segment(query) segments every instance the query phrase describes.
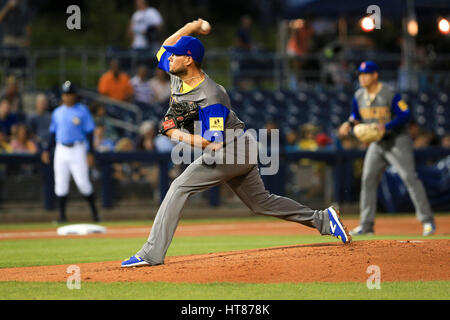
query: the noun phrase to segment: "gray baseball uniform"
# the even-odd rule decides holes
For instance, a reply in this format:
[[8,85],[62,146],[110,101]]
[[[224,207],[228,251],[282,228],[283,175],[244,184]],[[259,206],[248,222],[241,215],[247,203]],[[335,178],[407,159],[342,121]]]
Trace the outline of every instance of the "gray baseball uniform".
[[393,89],[382,82],[381,90],[374,96],[370,96],[365,88],[358,89],[354,95],[352,113],[350,119],[368,123],[381,123],[386,125],[386,134],[381,141],[371,143],[365,157],[363,167],[360,206],[361,219],[360,224],[365,232],[373,232],[377,200],[377,192],[379,181],[387,165],[393,166],[405,184],[416,210],[416,217],[423,223],[434,223],[433,214],[422,182],[418,179],[415,169],[415,164],[413,150],[413,142],[406,129],[406,124],[409,117],[408,105],[403,101],[400,95],[395,93]]
[[[205,153],[186,168],[186,169],[178,178],[173,181],[158,211],[148,240],[137,254],[144,260],[153,265],[162,264],[182,214],[183,209],[188,198],[192,195],[223,183],[227,184],[254,214],[271,216],[299,223],[312,228],[316,228],[322,235],[330,235],[330,220],[327,210],[314,210],[287,198],[271,194],[265,189],[257,165],[248,161],[242,164],[236,161],[232,165],[227,162],[210,165],[209,154]],[[178,77],[171,75],[171,81],[172,101],[187,101],[196,102],[199,106],[199,116],[202,128],[197,128],[205,139],[214,141],[228,129],[244,130],[244,124],[236,115],[231,108],[229,97],[223,87],[217,84],[205,74],[205,80],[194,88],[184,88],[185,84]],[[236,138],[224,136],[225,145],[224,149],[228,152],[226,146],[231,139],[235,139],[239,143],[239,139],[246,139],[246,143],[250,145],[257,142],[244,135]],[[158,55],[160,62],[159,67],[168,72],[168,64],[165,60],[171,55],[167,52],[163,53]],[[245,159],[249,159],[250,148],[245,148]],[[234,153],[235,161],[239,155],[239,151]]]

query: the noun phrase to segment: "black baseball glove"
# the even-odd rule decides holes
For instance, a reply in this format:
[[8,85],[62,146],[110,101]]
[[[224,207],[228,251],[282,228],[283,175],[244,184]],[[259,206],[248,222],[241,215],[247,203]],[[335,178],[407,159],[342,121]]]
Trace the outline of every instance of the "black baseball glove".
[[160,133],[165,135],[168,130],[175,129],[184,129],[188,131],[192,134],[194,133],[194,122],[199,119],[199,108],[197,104],[193,102],[183,101],[185,102],[176,102],[172,104],[165,116],[160,131]]

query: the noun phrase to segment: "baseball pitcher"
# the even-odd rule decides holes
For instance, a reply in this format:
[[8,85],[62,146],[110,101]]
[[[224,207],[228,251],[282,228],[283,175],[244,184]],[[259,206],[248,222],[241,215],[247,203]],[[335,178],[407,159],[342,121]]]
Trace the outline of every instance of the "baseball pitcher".
[[[272,216],[299,223],[318,230],[321,235],[331,235],[341,239],[343,243],[351,243],[351,237],[339,218],[340,212],[333,207],[323,210],[313,210],[290,199],[271,194],[265,189],[256,164],[247,161],[222,164],[210,162],[214,152],[233,152],[235,148],[228,148],[232,140],[246,139],[246,144],[256,143],[243,134],[227,135],[231,129],[241,133],[245,130],[245,126],[232,109],[228,95],[225,89],[213,81],[201,68],[204,55],[204,48],[201,42],[190,35],[207,35],[211,28],[205,28],[205,21],[200,19],[188,23],[165,41],[157,56],[160,68],[170,74],[171,82],[171,96],[170,107],[163,121],[161,132],[169,137],[203,149],[204,153],[186,168],[180,176],[173,181],[158,211],[148,239],[136,255],[122,262],[122,267],[146,266],[163,264],[168,249],[182,214],[186,202],[190,196],[223,183],[227,184],[248,207],[255,214]],[[244,147],[245,151],[239,150],[233,155],[237,158],[241,156],[238,152],[248,152],[249,148]],[[192,125],[192,118],[199,120]],[[243,158],[248,159],[250,155],[246,154]],[[192,128],[198,133],[193,135]],[[262,104],[261,111],[265,110]]]

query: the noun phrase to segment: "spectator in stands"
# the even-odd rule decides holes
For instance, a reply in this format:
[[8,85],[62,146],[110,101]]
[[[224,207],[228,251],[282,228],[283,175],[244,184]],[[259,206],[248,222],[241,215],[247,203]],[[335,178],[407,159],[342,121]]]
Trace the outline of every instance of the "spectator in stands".
[[130,138],[123,137],[125,138],[118,139],[120,140],[116,143],[114,151],[117,152],[131,152],[135,150],[133,142]]
[[114,151],[115,146],[113,141],[105,137],[105,128],[103,124],[99,124],[95,126],[94,135],[94,140],[93,138],[94,150],[97,152],[110,152]]
[[156,68],[154,77],[151,78],[150,82],[150,86],[152,91],[153,97],[153,102],[160,103],[164,103],[168,102],[171,94],[170,83],[170,79],[168,74],[160,68]]
[[144,151],[156,151],[155,141],[154,140],[156,136],[155,126],[153,122],[151,121],[145,121],[140,125],[139,135],[137,143],[137,150]]
[[[268,119],[264,125],[264,129],[266,129],[268,134],[267,141],[267,147],[270,149],[276,147],[284,148],[285,144],[285,138],[283,130],[280,128],[276,120],[272,119]],[[278,141],[273,141],[272,143],[272,130],[278,130]],[[275,143],[278,143],[278,146],[275,145]]]
[[99,81],[98,90],[99,93],[110,98],[122,101],[130,101],[133,96],[133,88],[131,85],[129,76],[124,72],[121,71],[120,67],[120,63],[118,59],[113,59],[110,63],[110,67],[109,71],[102,75]]
[[25,124],[18,124],[14,134],[11,140],[11,146],[14,153],[22,153],[33,154],[38,152],[38,148],[34,141],[31,139],[31,135],[28,129]]
[[[323,162],[315,161],[308,159],[301,159],[299,162],[300,168],[303,168],[304,177],[308,179],[308,186],[305,190],[305,199],[310,200],[319,195],[323,193],[323,188],[325,181],[325,170],[326,166]],[[311,123],[306,123],[300,127],[300,139],[298,145],[301,150],[310,151],[315,151],[319,149],[319,145],[316,138],[321,129],[316,125]]]
[[287,133],[286,138],[286,150],[289,151],[296,151],[300,150],[299,146],[298,145],[299,141],[297,132],[295,130],[291,130]]
[[444,135],[441,139],[441,147],[450,149],[450,133],[448,133]]
[[[12,153],[12,148],[6,139],[6,135],[1,131],[0,132],[0,154],[8,154]],[[0,163],[0,178],[4,179],[6,177],[8,170],[8,165],[4,163]]]
[[0,154],[3,153],[11,153],[12,151],[12,149],[11,145],[7,142],[6,136],[4,132],[0,131]]
[[13,126],[17,124],[18,123],[18,119],[16,115],[17,114],[12,113],[11,110],[11,105],[9,101],[7,99],[3,98],[4,99],[0,99],[0,131],[2,131],[5,135],[7,140],[9,140],[13,130]]
[[413,120],[411,120],[408,124],[407,129],[408,127],[408,131],[413,141],[415,141],[422,131],[421,127],[420,126],[417,121]]
[[148,50],[153,56],[160,47],[159,35],[162,29],[163,20],[158,10],[149,6],[148,0],[135,0],[136,10],[131,19],[129,26],[128,35],[132,40],[132,49],[139,50]]
[[7,99],[11,106],[11,112],[16,114],[19,118],[23,116],[23,106],[22,97],[19,89],[19,85],[17,77],[13,75],[7,77],[5,89],[2,90],[1,97],[3,99]]
[[358,141],[354,136],[348,135],[349,136],[341,137],[340,140],[340,146],[343,148],[341,149],[348,150],[357,149],[358,147]]
[[270,119],[265,123],[264,127],[267,131],[268,135],[270,135],[272,130],[280,129],[276,121],[272,119]]
[[241,17],[241,22],[239,27],[236,33],[235,40],[235,47],[240,50],[244,51],[248,51],[252,50],[253,46],[252,34],[251,33],[252,20],[250,16],[249,15],[245,15]]
[[148,71],[146,65],[139,66],[136,74],[131,80],[131,84],[133,88],[134,92],[134,99],[136,103],[143,103],[148,104],[152,102],[153,98],[152,88],[150,84],[150,80],[148,78]]
[[35,112],[27,116],[27,125],[30,131],[34,136],[34,140],[38,143],[39,147],[43,150],[46,146],[49,141],[50,136],[49,129],[51,121],[51,115],[48,111],[48,97],[42,93],[37,95],[35,102]]
[[430,132],[423,130],[422,131],[416,138],[413,143],[414,143],[414,148],[418,149],[425,148],[429,147],[431,145],[433,138],[433,134]]
[[[135,182],[139,180],[138,173],[137,173],[140,169],[140,163],[117,163],[113,164],[114,173],[113,174],[114,179],[122,183],[128,183]],[[136,151],[132,140],[128,138],[121,138],[116,144],[114,152],[131,152]]]
[[19,0],[8,0],[5,6],[0,10],[0,21],[3,31],[3,46],[5,47],[26,48],[30,46],[30,36],[31,32],[30,21],[30,15],[24,2]]
[[310,123],[305,123],[307,124],[302,125],[300,129],[300,135],[299,148],[303,150],[307,150],[314,151],[318,149],[318,145],[316,140],[316,136],[319,132],[319,128],[315,125]]
[[234,51],[236,54],[234,58],[234,63],[236,67],[233,76],[233,81],[235,85],[241,89],[246,90],[250,89],[255,83],[259,83],[259,78],[255,77],[250,74],[253,71],[258,70],[258,67],[253,57],[249,56],[255,49],[251,32],[251,28],[253,21],[249,15],[245,15],[241,17],[241,21],[234,38]]
[[290,28],[290,33],[286,49],[289,56],[293,57],[292,62],[294,71],[295,73],[291,76],[293,77],[291,81],[295,83],[295,87],[298,80],[297,76],[303,67],[305,63],[305,61],[301,59],[304,58],[309,54],[312,44],[312,40],[314,35],[314,32],[308,20],[298,19],[290,22],[289,26]]
[[326,148],[330,146],[333,141],[332,138],[325,133],[321,132],[322,133],[318,133],[315,138],[317,144],[319,148]]
[[104,127],[104,134],[107,139],[114,141],[116,141],[117,137],[117,133],[114,126],[111,122],[110,118],[108,117],[107,116],[106,112],[106,108],[103,104],[96,102],[94,102],[90,107],[96,126],[100,125]]
[[171,151],[173,147],[173,143],[167,136],[163,135],[156,135],[156,124],[152,121],[144,121],[141,125],[139,130],[140,134],[138,138],[137,145],[137,149],[143,151],[154,151],[162,153],[166,153]]
[[[145,121],[140,125],[139,135],[137,143],[137,150],[150,152],[159,151],[155,142],[156,136],[156,130],[154,122],[150,121]],[[141,182],[145,182],[149,183],[153,186],[156,186],[158,183],[159,169],[155,164],[143,164],[138,167],[136,164],[135,167],[136,171]]]

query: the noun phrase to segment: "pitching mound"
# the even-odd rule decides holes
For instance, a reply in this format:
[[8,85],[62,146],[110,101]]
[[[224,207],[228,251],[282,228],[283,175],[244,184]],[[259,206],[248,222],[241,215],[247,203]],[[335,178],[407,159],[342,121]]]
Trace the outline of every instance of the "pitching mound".
[[[261,283],[304,282],[366,282],[369,276],[366,272],[369,266],[376,265],[381,269],[381,281],[450,280],[448,269],[450,240],[406,240],[404,241],[357,241],[350,245],[336,243],[301,245],[200,255],[167,257],[165,265],[126,269],[121,269],[119,261],[97,263],[79,264],[82,281],[109,282],[128,282],[137,281],[146,282],[157,281],[187,283],[233,282]],[[0,281],[38,281],[65,282],[69,276],[66,272],[68,265],[1,269]]]

